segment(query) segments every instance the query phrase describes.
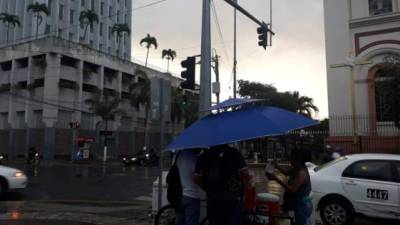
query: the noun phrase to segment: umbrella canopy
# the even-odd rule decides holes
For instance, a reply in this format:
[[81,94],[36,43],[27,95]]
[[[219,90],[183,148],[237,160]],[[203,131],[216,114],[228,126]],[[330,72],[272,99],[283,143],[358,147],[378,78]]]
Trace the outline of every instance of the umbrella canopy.
[[262,99],[247,99],[233,98],[224,101],[211,107],[210,107],[208,111],[216,110],[221,109],[226,109],[232,107],[238,106],[251,103],[263,101]]
[[177,150],[191,148],[202,148],[241,141],[260,137],[281,135],[290,131],[306,127],[317,124],[317,122],[301,115],[282,109],[274,107],[256,106],[258,107],[246,108],[235,111],[230,111],[222,113],[209,115],[196,122],[188,128],[183,131],[174,141],[167,146],[166,150]]

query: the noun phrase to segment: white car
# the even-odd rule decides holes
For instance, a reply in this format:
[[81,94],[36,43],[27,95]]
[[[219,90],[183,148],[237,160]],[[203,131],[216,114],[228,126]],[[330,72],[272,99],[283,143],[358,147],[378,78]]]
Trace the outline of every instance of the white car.
[[26,175],[21,171],[20,170],[0,165],[0,196],[2,195],[9,190],[20,189],[26,188],[28,179]]
[[321,166],[316,166],[308,165],[311,180],[314,205],[320,213],[320,217],[326,225],[340,225],[351,224],[355,214],[363,214],[367,216],[381,218],[400,219],[400,155],[388,154],[355,154],[341,157],[333,161]]

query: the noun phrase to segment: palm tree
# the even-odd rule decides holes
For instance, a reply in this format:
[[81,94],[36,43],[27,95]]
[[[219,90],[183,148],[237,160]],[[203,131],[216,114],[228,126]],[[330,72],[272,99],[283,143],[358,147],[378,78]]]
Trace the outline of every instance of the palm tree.
[[44,15],[47,16],[51,13],[50,12],[46,4],[41,4],[37,2],[34,3],[29,5],[28,4],[27,10],[28,12],[32,12],[36,18],[36,40],[38,37],[38,33],[39,27],[41,24],[43,20],[43,18],[42,14],[46,14]]
[[6,38],[6,42],[8,45],[9,39],[9,31],[11,27],[15,28],[17,26],[21,26],[21,24],[19,20],[19,17],[15,15],[6,13],[1,13],[0,16],[0,21],[1,21],[5,24],[7,28]]
[[[173,87],[171,91],[171,122],[174,126],[176,123],[180,123],[183,120],[185,103],[184,100],[184,94],[180,88],[175,88]],[[173,135],[175,135],[175,132],[173,132]]]
[[168,61],[167,68],[167,72],[169,72],[169,61],[171,60],[173,61],[176,56],[176,52],[174,50],[170,49],[166,50],[164,49],[162,52],[162,58],[164,59],[165,56]]
[[93,26],[95,22],[96,23],[99,24],[99,18],[97,13],[93,10],[88,9],[80,12],[79,21],[82,26],[85,26],[83,38],[84,41],[86,39],[87,31],[89,26]]
[[148,58],[149,54],[149,50],[153,44],[156,50],[158,46],[157,39],[155,37],[151,36],[148,33],[147,36],[140,41],[140,45],[143,45],[141,44],[146,43],[147,52],[145,66],[147,67]]
[[118,48],[119,51],[120,47],[121,39],[125,33],[129,35],[130,33],[130,29],[128,25],[126,24],[114,24],[114,26],[112,28],[112,34],[116,34],[117,38]]
[[[118,96],[109,94],[108,92],[102,92],[98,91],[93,95],[92,94],[91,98],[85,100],[85,103],[89,105],[89,110],[94,113],[101,118],[101,119],[105,124],[105,130],[107,133],[108,129],[108,121],[113,121],[115,120],[117,115],[123,115],[125,114],[123,110],[119,108],[119,103],[120,105],[121,100]],[[104,148],[106,151],[107,147],[107,138],[105,138],[104,141]],[[107,158],[105,157],[104,161]]]
[[139,81],[135,83],[130,84],[129,88],[130,98],[130,104],[135,108],[140,111],[140,106],[144,106],[145,110],[144,131],[144,135],[145,145],[147,145],[147,129],[148,117],[150,109],[150,96],[151,82],[146,72],[142,70],[138,69],[134,73],[139,77]]
[[317,106],[315,106],[312,98],[305,96],[301,96],[298,91],[294,91],[291,95],[296,104],[296,109],[297,113],[304,115],[311,118],[314,111],[316,113],[320,111],[319,110]]

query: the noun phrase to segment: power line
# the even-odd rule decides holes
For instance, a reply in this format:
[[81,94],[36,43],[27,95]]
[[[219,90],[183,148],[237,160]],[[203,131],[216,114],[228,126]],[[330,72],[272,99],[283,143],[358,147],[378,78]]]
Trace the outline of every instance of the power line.
[[[214,22],[217,28],[219,39],[220,37],[221,43],[225,43],[224,42],[224,37],[223,39],[222,30],[219,21],[218,15],[216,10],[214,1],[212,0],[211,3],[212,8],[212,12],[214,16],[214,18],[213,16]],[[230,58],[226,47],[225,44],[222,44],[223,50],[224,53],[228,60],[229,62],[230,60]]]

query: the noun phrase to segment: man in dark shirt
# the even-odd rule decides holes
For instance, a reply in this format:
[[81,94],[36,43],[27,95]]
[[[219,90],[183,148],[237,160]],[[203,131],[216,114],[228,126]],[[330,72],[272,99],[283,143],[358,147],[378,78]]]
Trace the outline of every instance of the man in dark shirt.
[[204,151],[199,157],[195,169],[194,180],[207,194],[207,213],[210,225],[232,225],[241,224],[241,218],[243,214],[243,200],[244,190],[248,184],[248,177],[249,175],[245,161],[239,151],[226,145],[219,145]]

